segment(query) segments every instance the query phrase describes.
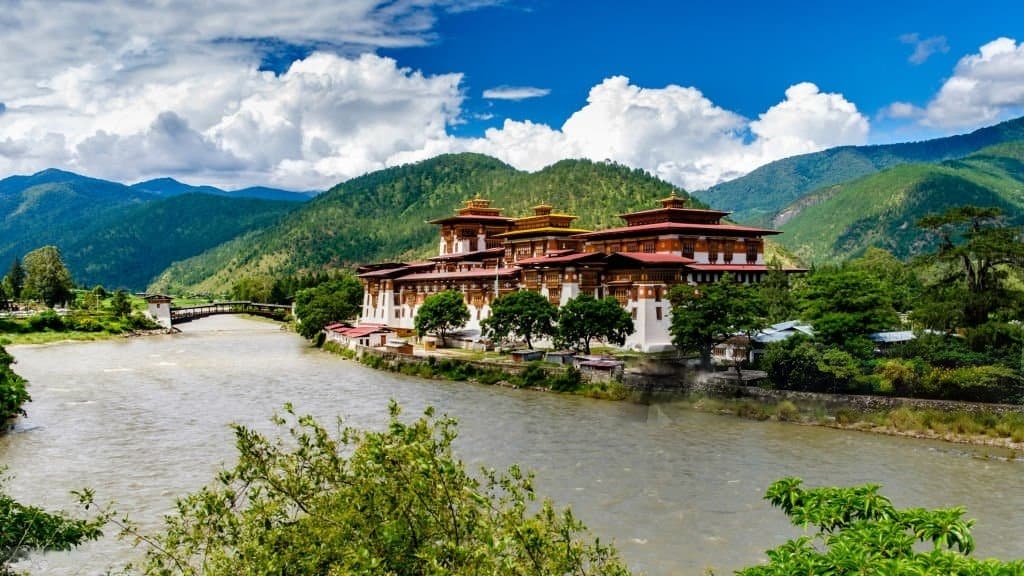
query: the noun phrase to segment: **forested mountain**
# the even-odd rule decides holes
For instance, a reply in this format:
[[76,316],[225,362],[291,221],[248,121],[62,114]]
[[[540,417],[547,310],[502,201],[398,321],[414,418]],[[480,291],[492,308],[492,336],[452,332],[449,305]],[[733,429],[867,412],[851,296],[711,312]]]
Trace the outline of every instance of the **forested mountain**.
[[249,232],[270,226],[298,207],[297,203],[246,198],[233,198],[195,193],[191,193],[158,200],[113,212],[80,230],[65,235],[58,243],[73,277],[78,284],[88,286],[99,284],[112,288],[144,289],[156,276],[173,263],[203,252]]
[[130,206],[140,205],[155,199],[152,195],[112,182],[89,178],[68,172],[50,169],[30,176],[13,176],[0,181],[0,266],[7,266],[15,258],[21,258],[28,252],[43,245],[60,244],[93,222],[106,219],[111,215]]
[[197,193],[239,198],[250,198],[296,202],[304,202],[310,200],[317,192],[295,192],[265,187],[251,187],[230,191],[207,185],[196,186],[188,185],[171,178],[159,178],[138,183],[130,186],[134,189],[139,190],[159,196],[169,197],[184,194]]
[[869,246],[884,248],[900,258],[907,258],[930,248],[915,225],[918,219],[929,213],[938,213],[950,207],[969,204],[1002,208],[1011,223],[1024,224],[1024,142],[1014,142],[989,147],[961,159],[934,164],[905,164],[845,183],[827,187],[808,195],[785,209],[776,218],[774,223],[783,233],[776,240],[807,262],[825,262],[842,260],[857,256]]
[[301,207],[275,227],[251,235],[170,267],[150,289],[168,291],[192,290],[222,292],[240,277],[263,274],[287,274],[329,267],[342,267],[378,261],[423,257],[436,253],[437,227],[427,221],[453,214],[466,200],[478,196],[489,199],[509,217],[529,215],[531,207],[546,201],[558,211],[579,215],[578,225],[587,229],[623,225],[617,215],[632,210],[655,207],[658,199],[683,191],[644,172],[619,165],[567,159],[535,173],[521,172],[495,159],[477,154],[456,154],[437,157],[418,163],[379,171],[342,183]]
[[[168,178],[150,181],[131,186],[49,168],[30,176],[13,176],[0,180],[0,266],[8,266],[12,261],[41,246],[54,245],[61,249],[75,281],[90,285],[97,283],[141,289],[172,262],[197,254],[254,228],[265,227],[309,197],[305,194],[265,188],[253,188],[230,192],[207,186],[190,186]],[[287,198],[289,202],[257,201],[252,197]]]
[[1006,142],[1024,140],[1024,116],[962,135],[917,142],[884,145],[839,147],[815,153],[796,156],[769,163],[740,178],[719,184],[706,190],[694,192],[694,196],[716,208],[734,211],[732,218],[740,222],[764,225],[778,212],[804,195],[821,188],[863,177],[893,166],[915,162],[931,163],[960,158],[986,147]]

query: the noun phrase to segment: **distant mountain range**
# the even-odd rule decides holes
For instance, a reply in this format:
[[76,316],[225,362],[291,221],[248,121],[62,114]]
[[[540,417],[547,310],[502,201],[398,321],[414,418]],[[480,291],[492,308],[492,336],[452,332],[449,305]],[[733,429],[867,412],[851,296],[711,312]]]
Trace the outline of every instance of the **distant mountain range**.
[[865,146],[845,146],[779,160],[760,167],[745,176],[693,193],[695,197],[716,208],[733,211],[732,218],[739,222],[766,226],[782,210],[805,195],[818,189],[856,179],[897,165],[916,162],[932,163],[964,157],[983,148],[1001,143],[1024,140],[1024,117],[977,130],[967,134],[918,142]]
[[310,194],[263,188],[251,188],[229,192],[211,186],[190,186],[169,178],[145,182],[131,186],[55,169],[48,169],[29,176],[13,176],[0,180],[0,271],[5,272],[10,262],[43,245],[55,245],[60,247],[76,282],[87,285],[100,283],[114,287],[143,288],[159,273],[174,261],[196,254],[256,227],[261,227],[312,198]]
[[949,207],[968,204],[1001,208],[1011,224],[1024,224],[1024,142],[1011,142],[985,148],[963,158],[934,164],[904,164],[864,177],[820,189],[802,198],[777,214],[773,224],[784,232],[776,240],[806,262],[836,262],[860,255],[870,246],[884,248],[903,260],[932,248],[916,225],[917,220],[930,213],[938,213]]

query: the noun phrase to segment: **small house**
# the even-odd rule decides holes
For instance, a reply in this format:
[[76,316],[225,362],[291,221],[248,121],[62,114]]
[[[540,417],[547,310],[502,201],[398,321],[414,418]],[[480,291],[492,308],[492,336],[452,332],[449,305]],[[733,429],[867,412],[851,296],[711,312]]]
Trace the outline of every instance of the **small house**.
[[388,352],[411,355],[413,352],[413,345],[405,340],[401,340],[393,339],[394,340],[389,340],[384,344]]
[[567,365],[572,363],[574,355],[571,351],[560,350],[558,351],[547,351],[545,359],[549,362],[557,364]]
[[379,347],[384,346],[387,339],[394,331],[379,324],[362,324],[355,327],[340,323],[334,323],[325,327],[326,341],[335,342],[344,347],[353,349],[358,346],[371,347]]
[[544,359],[544,352],[540,350],[522,349],[518,350],[511,351],[512,360],[515,362],[527,362],[538,361]]

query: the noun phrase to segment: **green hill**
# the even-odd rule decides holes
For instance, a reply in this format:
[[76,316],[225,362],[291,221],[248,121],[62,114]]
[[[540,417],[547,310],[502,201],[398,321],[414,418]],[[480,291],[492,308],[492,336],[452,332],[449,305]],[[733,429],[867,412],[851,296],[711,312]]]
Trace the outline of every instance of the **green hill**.
[[579,215],[578,226],[589,228],[617,226],[623,223],[616,215],[629,211],[655,206],[655,201],[681,190],[644,172],[615,164],[576,160],[562,161],[536,173],[521,172],[493,158],[476,154],[443,155],[418,163],[379,171],[342,183],[300,207],[278,225],[234,241],[170,267],[150,286],[150,290],[222,292],[240,277],[263,274],[288,274],[330,267],[344,267],[385,260],[418,258],[436,254],[437,227],[426,222],[452,214],[464,201],[478,195],[488,199],[506,215],[515,217],[530,214],[530,207],[546,201],[558,211]]
[[719,184],[706,190],[694,192],[694,196],[714,207],[733,211],[733,218],[741,222],[764,225],[779,211],[812,191],[866,176],[887,168],[908,163],[932,163],[964,157],[983,148],[1006,142],[1024,140],[1024,116],[962,135],[917,142],[867,146],[846,146],[784,159],[767,164],[738,179]]
[[777,239],[782,245],[808,262],[832,262],[857,256],[870,246],[883,248],[904,259],[931,248],[922,241],[922,236],[914,223],[925,214],[941,212],[948,207],[967,204],[1001,207],[1013,223],[1024,223],[1024,142],[1013,142],[985,148],[965,158],[934,164],[907,164],[888,169],[866,177],[818,190],[781,211],[773,223],[785,233]]
[[116,211],[80,230],[64,235],[58,243],[73,277],[78,284],[88,286],[102,284],[108,287],[125,287],[135,290],[142,290],[160,273],[173,263],[203,252],[249,232],[271,226],[298,206],[294,201],[274,201],[249,198],[234,198],[196,193],[188,193]]

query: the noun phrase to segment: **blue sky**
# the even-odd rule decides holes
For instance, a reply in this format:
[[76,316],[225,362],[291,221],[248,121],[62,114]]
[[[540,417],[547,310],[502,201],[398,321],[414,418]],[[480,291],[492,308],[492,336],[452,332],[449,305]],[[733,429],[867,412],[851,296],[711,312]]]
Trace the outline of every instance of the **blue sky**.
[[472,151],[491,154],[521,169],[535,170],[565,157],[609,159],[644,169],[689,189],[701,189],[782,157],[842,145],[914,140],[963,132],[1024,114],[1024,2],[709,2],[502,0],[297,0],[282,6],[106,0],[95,2],[12,3],[0,13],[0,53],[5,55],[0,84],[0,176],[55,167],[128,182],[162,176],[229,187],[263,184],[295,189],[323,188],[367,172],[448,152]]

